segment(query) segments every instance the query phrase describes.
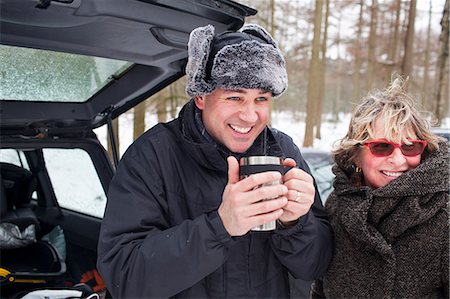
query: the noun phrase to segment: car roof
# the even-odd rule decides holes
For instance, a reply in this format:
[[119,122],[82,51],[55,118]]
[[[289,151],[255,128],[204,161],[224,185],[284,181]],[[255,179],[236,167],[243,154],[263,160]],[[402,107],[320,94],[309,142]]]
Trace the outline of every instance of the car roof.
[[431,130],[431,132],[437,135],[447,139],[449,142],[450,140],[450,128],[432,127]]
[[[184,69],[187,58],[187,44],[190,31],[194,28],[208,24],[214,25],[217,33],[227,30],[236,30],[242,27],[246,16],[256,14],[256,10],[229,0],[141,0],[61,0],[57,1],[1,0],[0,5],[0,55],[7,55],[6,60],[12,64],[0,70],[3,82],[11,82],[14,90],[9,90],[6,83],[0,90],[0,114],[2,134],[19,130],[36,130],[36,128],[93,128],[103,125],[109,116],[114,118],[131,108],[184,75]],[[77,78],[82,78],[89,84],[93,76],[76,75],[76,69],[70,67],[70,60],[85,59],[95,59],[94,65],[113,66],[113,68],[105,71],[105,79],[95,88],[81,95],[66,96]],[[68,65],[61,73],[71,78],[62,83],[55,82],[55,74],[46,69],[44,75],[31,73],[24,76],[29,70],[18,73],[23,68],[34,61],[42,61],[52,55],[53,51],[65,53],[59,60]],[[52,86],[58,93],[50,92],[43,98],[28,96],[27,92],[42,86],[50,90]],[[27,47],[32,60],[20,66],[22,59],[18,54],[26,51]],[[45,76],[47,80],[44,85],[41,76]],[[50,61],[47,66],[52,67]]]

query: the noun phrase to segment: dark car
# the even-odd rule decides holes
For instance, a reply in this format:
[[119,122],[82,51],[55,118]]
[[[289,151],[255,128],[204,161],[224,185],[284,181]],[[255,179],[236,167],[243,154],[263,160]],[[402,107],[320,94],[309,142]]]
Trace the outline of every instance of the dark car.
[[245,17],[257,13],[253,9],[228,0],[129,1],[109,0],[62,0],[56,1],[0,0],[0,105],[1,134],[0,153],[1,193],[0,238],[1,250],[0,277],[2,298],[13,297],[32,289],[52,287],[71,287],[82,282],[99,292],[105,288],[95,268],[97,245],[101,221],[106,204],[106,192],[115,169],[92,129],[106,124],[111,131],[111,120],[184,75],[184,69],[187,59],[187,43],[190,30],[211,23],[218,33],[227,30],[237,30],[243,25]]
[[432,128],[431,129],[432,133],[433,133],[447,140],[447,142],[450,142],[450,128],[446,128],[434,127]]
[[333,181],[335,176],[332,171],[333,161],[330,153],[325,151],[306,148],[302,149],[302,154],[308,165],[315,180],[323,203],[325,203],[329,195],[333,189]]

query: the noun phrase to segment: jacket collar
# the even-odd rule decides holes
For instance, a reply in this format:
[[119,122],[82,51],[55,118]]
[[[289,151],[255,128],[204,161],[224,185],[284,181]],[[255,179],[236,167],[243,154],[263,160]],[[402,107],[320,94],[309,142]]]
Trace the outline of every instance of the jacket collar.
[[392,254],[389,244],[409,229],[427,221],[448,204],[448,191],[449,173],[448,148],[446,143],[441,143],[439,149],[426,157],[418,167],[404,174],[384,187],[373,190],[365,186],[361,187],[353,187],[347,174],[341,169],[337,167],[332,168],[336,175],[335,185],[335,194],[332,194],[337,205],[333,211],[340,218],[340,222],[355,242],[375,249],[388,259]]

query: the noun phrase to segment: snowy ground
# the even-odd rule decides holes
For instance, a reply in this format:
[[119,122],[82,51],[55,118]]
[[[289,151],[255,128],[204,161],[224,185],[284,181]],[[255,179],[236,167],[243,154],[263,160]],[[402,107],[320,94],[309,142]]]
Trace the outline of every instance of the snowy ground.
[[[289,112],[272,112],[272,126],[292,137],[295,143],[300,147],[302,147],[305,128],[304,115],[300,114],[296,114]],[[322,138],[314,140],[313,148],[328,151],[332,148],[334,142],[345,135],[347,130],[350,117],[350,115],[340,115],[340,122],[336,123],[327,121],[327,117],[324,117],[321,130]],[[119,126],[120,154],[122,155],[128,147],[133,141],[133,113],[127,113],[119,117]],[[106,147],[106,126],[103,126],[95,130],[95,131],[103,145]],[[146,116],[146,129],[149,129],[157,123],[156,116],[157,115],[148,113]]]
[[[319,149],[324,151],[328,151],[333,147],[333,143],[339,139],[344,137],[347,131],[350,118],[350,114],[339,114],[339,122],[330,122],[331,116],[327,115],[322,118],[321,132],[322,138],[314,140],[313,149]],[[272,126],[292,137],[295,143],[300,147],[302,147],[305,129],[304,114],[288,112],[280,112],[274,111],[272,114]],[[133,141],[133,113],[126,113],[119,117],[119,126],[120,154],[122,155],[128,147]],[[104,126],[94,130],[106,149],[106,126]],[[146,129],[149,129],[157,123],[156,115],[153,113],[147,113],[146,118]],[[441,127],[450,131],[450,117],[443,121]]]

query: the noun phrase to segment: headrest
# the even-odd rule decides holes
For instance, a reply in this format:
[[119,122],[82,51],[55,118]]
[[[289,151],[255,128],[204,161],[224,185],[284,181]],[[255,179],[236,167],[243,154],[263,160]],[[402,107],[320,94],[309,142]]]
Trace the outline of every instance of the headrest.
[[32,195],[35,190],[37,185],[37,181],[32,172],[24,168],[10,163],[0,162],[0,166],[1,178],[2,178],[8,205],[8,209],[13,209],[29,203]]
[[0,171],[0,218],[3,218],[4,216],[7,212],[8,206],[7,208],[7,203],[6,192],[4,186],[2,177]]

